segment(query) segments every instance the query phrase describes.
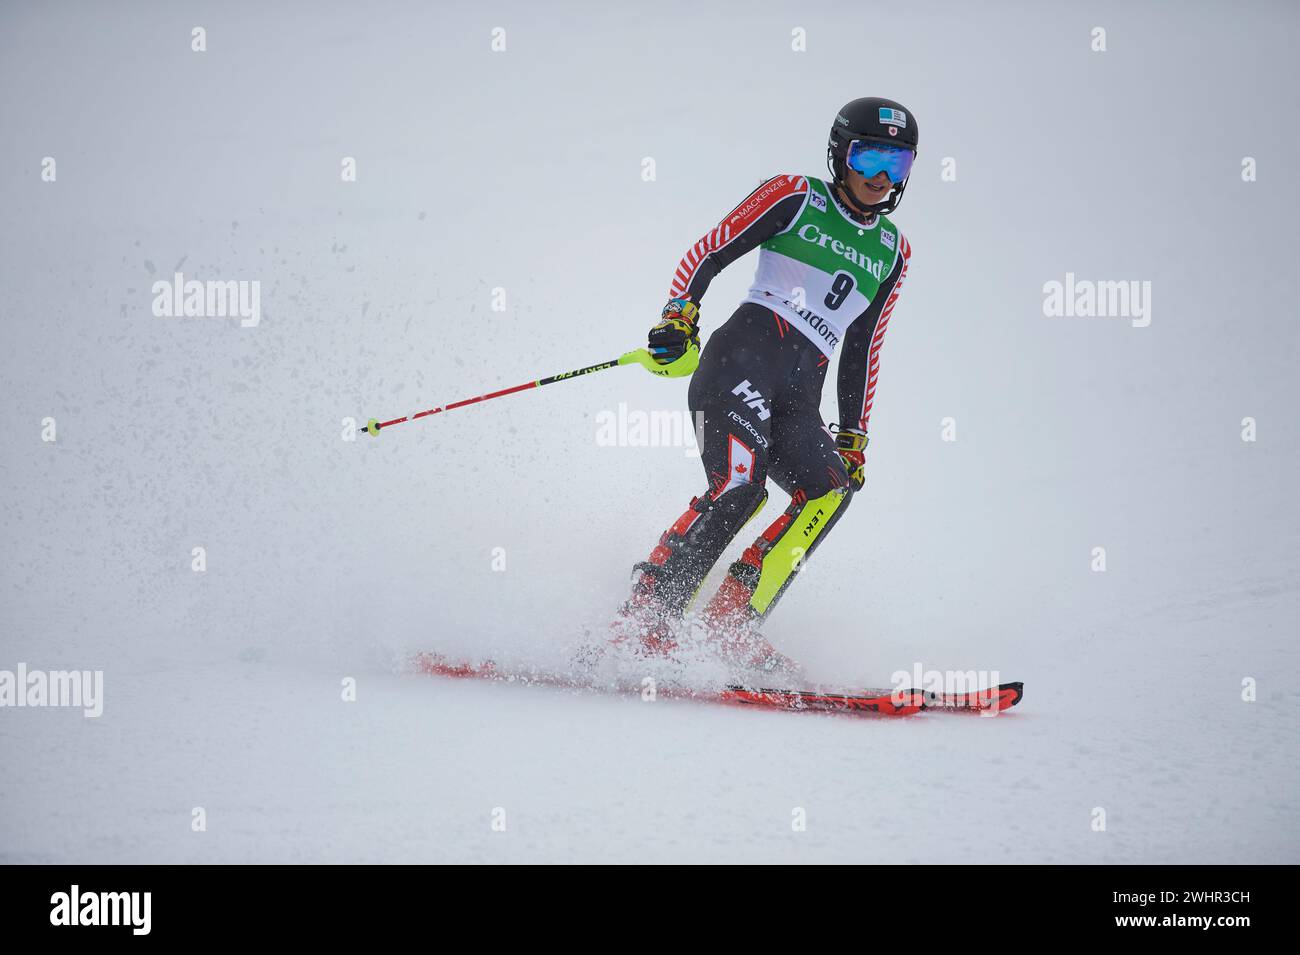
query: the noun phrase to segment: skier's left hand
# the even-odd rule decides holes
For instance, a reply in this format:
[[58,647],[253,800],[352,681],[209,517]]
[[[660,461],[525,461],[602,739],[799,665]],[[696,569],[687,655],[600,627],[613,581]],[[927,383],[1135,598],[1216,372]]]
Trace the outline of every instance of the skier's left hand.
[[834,428],[836,448],[848,472],[850,481],[855,490],[860,490],[865,484],[865,451],[868,441],[866,433],[860,430],[839,425]]

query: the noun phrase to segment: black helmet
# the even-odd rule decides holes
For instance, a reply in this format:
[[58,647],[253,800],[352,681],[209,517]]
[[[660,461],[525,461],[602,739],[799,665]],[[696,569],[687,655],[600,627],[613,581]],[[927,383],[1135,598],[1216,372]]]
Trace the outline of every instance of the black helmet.
[[841,108],[832,125],[828,141],[827,161],[835,185],[839,186],[844,200],[853,210],[865,215],[891,213],[900,202],[907,183],[907,178],[896,184],[884,201],[868,206],[861,206],[854,199],[844,182],[849,145],[855,141],[874,142],[892,146],[910,148],[915,156],[918,146],[918,131],[915,117],[898,102],[880,97],[864,97],[852,101]]

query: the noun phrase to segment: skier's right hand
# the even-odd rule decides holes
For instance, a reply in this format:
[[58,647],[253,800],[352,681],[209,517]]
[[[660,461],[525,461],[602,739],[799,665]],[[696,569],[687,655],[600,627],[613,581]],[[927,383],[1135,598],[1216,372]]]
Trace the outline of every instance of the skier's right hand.
[[660,320],[650,331],[648,337],[648,350],[656,363],[662,365],[670,365],[688,355],[692,348],[699,350],[698,307],[688,299],[674,298],[669,301],[662,311]]
[[845,467],[854,490],[861,490],[865,482],[865,451],[868,441],[866,433],[858,429],[840,425],[833,427],[835,437],[836,449]]

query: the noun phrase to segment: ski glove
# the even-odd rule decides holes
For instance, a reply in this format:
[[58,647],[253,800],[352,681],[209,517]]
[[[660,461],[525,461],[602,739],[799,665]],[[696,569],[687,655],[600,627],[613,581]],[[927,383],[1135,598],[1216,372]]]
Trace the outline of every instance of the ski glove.
[[688,299],[674,298],[669,301],[662,311],[660,321],[650,331],[648,337],[648,350],[657,364],[670,366],[685,359],[683,365],[690,364],[690,372],[698,362],[699,339],[698,318],[698,307]]
[[868,441],[866,433],[857,429],[837,425],[831,428],[835,433],[836,449],[848,472],[849,478],[854,490],[860,490],[865,484],[865,451]]

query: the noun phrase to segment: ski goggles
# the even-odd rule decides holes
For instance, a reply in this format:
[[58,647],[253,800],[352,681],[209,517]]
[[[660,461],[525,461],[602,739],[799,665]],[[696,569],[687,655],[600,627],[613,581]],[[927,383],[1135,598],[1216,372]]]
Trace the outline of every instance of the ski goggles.
[[873,177],[881,172],[885,172],[892,183],[898,184],[908,177],[916,154],[911,149],[863,141],[853,141],[849,147],[847,155],[847,166],[867,178]]

